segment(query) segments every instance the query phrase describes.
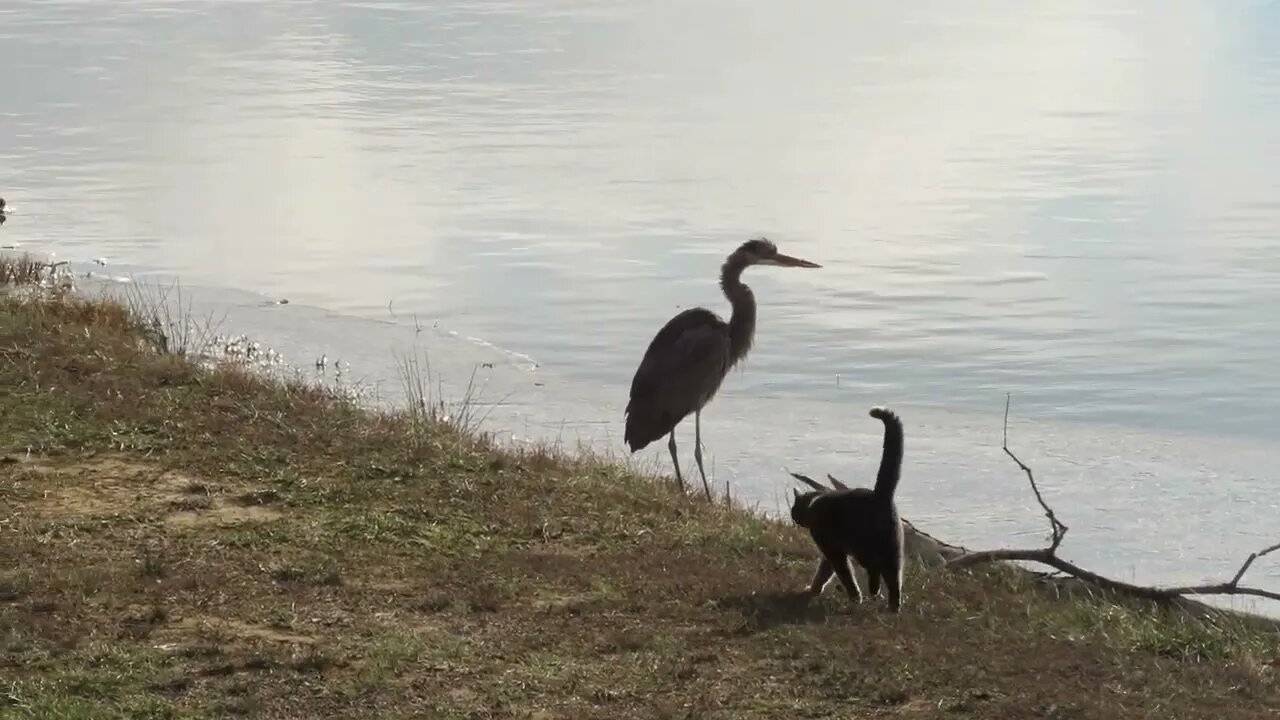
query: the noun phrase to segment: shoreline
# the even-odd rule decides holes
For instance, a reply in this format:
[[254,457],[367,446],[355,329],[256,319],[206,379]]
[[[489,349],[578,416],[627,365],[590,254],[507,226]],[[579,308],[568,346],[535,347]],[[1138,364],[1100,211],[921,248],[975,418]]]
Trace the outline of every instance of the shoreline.
[[[76,295],[91,300],[104,297],[121,297],[120,290],[125,291],[125,297],[135,290],[141,291],[154,285],[150,280],[142,280],[125,284],[112,284],[109,279],[99,276],[93,280],[93,291],[77,287]],[[1222,606],[1209,603],[1196,602],[1188,605],[1194,612],[1201,613],[1206,612],[1205,607],[1215,611],[1233,613],[1241,616],[1263,618],[1267,620],[1280,622],[1280,606],[1271,612],[1267,611],[1277,604],[1261,601],[1257,610]],[[912,532],[920,534],[920,550],[927,555],[953,555],[964,550],[964,546],[941,539],[943,534],[930,535],[912,525]],[[268,377],[284,381],[292,380],[296,381],[307,380],[323,384],[330,379],[328,374],[323,376],[315,375],[304,369],[307,362],[304,358],[289,366],[290,370],[281,370],[277,368],[266,368]],[[1019,478],[1012,477],[1007,491],[1021,501],[1028,491]],[[372,412],[384,412],[388,406],[384,398],[361,400]],[[536,445],[540,442],[546,442],[535,437],[530,439],[512,439],[503,443],[510,445],[509,449],[514,450],[530,444]],[[0,262],[7,258],[17,258],[31,254],[22,250],[0,250]],[[1029,515],[1032,531],[1038,538],[1042,529],[1037,525],[1042,521],[1038,519],[1037,514],[1033,512]],[[1002,541],[998,540],[978,543],[987,547],[1007,546],[1017,540]],[[222,355],[209,358],[209,362],[215,365],[224,361],[238,361],[235,357]],[[1109,575],[1104,568],[1091,568],[1092,554],[1082,557],[1082,565],[1099,571],[1104,575]],[[786,513],[770,508],[762,508],[767,515],[782,517]],[[157,298],[162,292],[155,285],[146,297]],[[1229,567],[1224,566],[1223,571],[1229,573],[1238,567],[1238,559]],[[1263,563],[1253,571],[1266,573],[1267,568]],[[616,459],[634,468],[626,456]],[[461,373],[463,364],[456,363],[455,374]],[[48,262],[49,256],[36,256],[42,262]],[[1029,576],[1039,577],[1035,570],[1028,569]],[[1172,583],[1140,583],[1139,584],[1167,585]],[[431,358],[432,363],[440,360],[437,354]],[[479,432],[488,433],[488,428],[480,427]],[[1014,518],[1013,522],[1021,522],[1027,518]],[[586,451],[595,454],[588,444]],[[246,297],[259,295],[252,293],[245,293]],[[498,352],[510,354],[508,350],[498,350]],[[756,507],[763,507],[762,503],[755,502]],[[398,406],[398,402],[393,401],[391,407]],[[454,333],[453,340],[461,341]],[[248,342],[248,338],[242,337],[238,339]],[[648,470],[641,470],[641,474],[647,474]],[[663,467],[659,465],[656,470],[662,471]],[[735,496],[740,489],[735,487]],[[617,457],[610,453],[605,453],[611,457]],[[175,310],[180,313],[183,309],[179,308]],[[316,312],[326,312],[317,308]],[[1071,505],[1063,505],[1069,510]],[[1019,533],[1011,533],[1015,538]],[[341,379],[341,370],[337,377]],[[815,462],[814,467],[821,467]],[[442,336],[440,340],[449,339]]]

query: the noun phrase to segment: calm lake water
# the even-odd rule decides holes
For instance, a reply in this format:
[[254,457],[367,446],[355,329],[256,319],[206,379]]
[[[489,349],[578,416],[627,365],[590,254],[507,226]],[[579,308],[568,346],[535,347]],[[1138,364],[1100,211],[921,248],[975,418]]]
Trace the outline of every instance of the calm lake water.
[[[703,417],[709,467],[741,497],[774,510],[789,487],[783,466],[869,482],[879,455],[880,426],[864,414],[871,404],[893,404],[908,423],[907,477],[899,494],[905,515],[939,536],[976,546],[1038,543],[1043,524],[1020,475],[998,450],[1005,392],[1013,393],[1012,443],[1037,470],[1070,531],[1071,557],[1129,580],[1170,582],[1229,577],[1246,553],[1280,538],[1280,371],[1280,2],[913,2],[522,2],[264,2],[9,0],[0,7],[0,193],[11,205],[0,241],[70,259],[78,268],[148,280],[180,278],[197,304],[308,368],[322,352],[394,402],[396,352],[426,351],[445,386],[456,392],[476,366],[494,407],[486,427],[519,438],[560,439],[622,454],[622,412],[631,375],[652,334],[677,310],[697,303],[726,311],[714,280],[723,256],[749,235],[768,234],[784,251],[822,263],[823,270],[756,269],[747,274],[761,304],[757,348]],[[1255,582],[1280,587],[1280,560],[1254,570]],[[665,463],[665,447],[652,447],[638,459]],[[692,423],[679,438],[692,462]]]

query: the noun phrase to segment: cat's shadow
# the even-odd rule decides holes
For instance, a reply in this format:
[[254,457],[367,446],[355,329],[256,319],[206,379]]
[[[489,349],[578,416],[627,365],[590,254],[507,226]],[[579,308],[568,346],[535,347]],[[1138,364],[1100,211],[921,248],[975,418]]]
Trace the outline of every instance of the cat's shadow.
[[804,592],[792,590],[788,591],[754,592],[723,597],[717,600],[717,605],[722,609],[738,611],[757,632],[784,625],[822,624],[837,614],[837,610],[818,597],[813,597]]

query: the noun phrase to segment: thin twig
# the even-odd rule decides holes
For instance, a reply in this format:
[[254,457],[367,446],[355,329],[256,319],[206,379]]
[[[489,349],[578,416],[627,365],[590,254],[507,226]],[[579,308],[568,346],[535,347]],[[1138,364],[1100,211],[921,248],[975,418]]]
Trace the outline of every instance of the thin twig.
[[1231,581],[1231,585],[1237,585],[1254,562],[1258,559],[1277,550],[1280,550],[1280,543],[1276,543],[1260,551],[1251,554],[1246,560]]
[[1186,586],[1163,588],[1166,592],[1173,594],[1194,595],[1233,594],[1255,595],[1280,600],[1280,593],[1240,586],[1239,584],[1245,574],[1256,560],[1280,549],[1280,542],[1250,554],[1230,581],[1222,583],[1193,586]]
[[1033,474],[1032,470],[1015,455],[1008,445],[1008,420],[1010,408],[1011,396],[1007,392],[1006,397],[1006,405],[1004,415],[1002,448],[1006,455],[1012,459],[1026,475],[1037,501],[1044,511],[1051,525],[1051,550],[1056,550],[1061,543],[1069,527],[1059,521],[1053,510],[1044,499]]

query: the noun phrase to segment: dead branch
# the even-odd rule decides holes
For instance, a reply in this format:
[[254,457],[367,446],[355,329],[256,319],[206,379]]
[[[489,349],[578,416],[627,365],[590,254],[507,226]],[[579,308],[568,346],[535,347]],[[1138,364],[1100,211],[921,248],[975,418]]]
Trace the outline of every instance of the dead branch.
[[[1138,598],[1159,601],[1169,601],[1186,596],[1229,595],[1247,595],[1280,601],[1280,592],[1272,591],[1240,584],[1245,574],[1256,560],[1280,549],[1280,542],[1250,554],[1230,580],[1222,583],[1197,585],[1156,587],[1136,585],[1112,579],[1082,568],[1058,556],[1057,552],[1068,529],[1045,500],[1032,471],[1008,446],[1008,421],[1010,400],[1007,394],[1004,418],[1002,449],[1024,473],[1037,500],[1050,524],[1050,543],[1046,548],[1032,549],[1002,549],[962,553],[949,560],[946,565],[953,568],[962,568],[990,562],[1007,561],[1035,562],[1051,567],[1071,577],[1103,589]],[[801,479],[819,488],[813,481],[797,475]]]

